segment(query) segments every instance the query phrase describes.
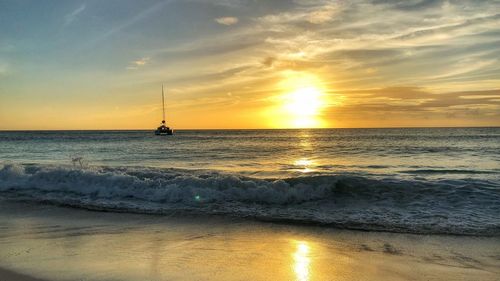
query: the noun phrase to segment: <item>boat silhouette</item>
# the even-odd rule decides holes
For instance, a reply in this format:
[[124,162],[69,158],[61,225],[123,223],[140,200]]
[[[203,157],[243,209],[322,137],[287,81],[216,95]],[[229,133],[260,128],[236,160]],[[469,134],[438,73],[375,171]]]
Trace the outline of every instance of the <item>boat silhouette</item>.
[[164,88],[162,83],[162,104],[163,116],[162,114],[163,120],[162,118],[161,124],[155,131],[155,135],[161,135],[159,136],[169,135],[173,135],[173,129],[172,129],[166,125],[165,116],[165,112],[164,93]]

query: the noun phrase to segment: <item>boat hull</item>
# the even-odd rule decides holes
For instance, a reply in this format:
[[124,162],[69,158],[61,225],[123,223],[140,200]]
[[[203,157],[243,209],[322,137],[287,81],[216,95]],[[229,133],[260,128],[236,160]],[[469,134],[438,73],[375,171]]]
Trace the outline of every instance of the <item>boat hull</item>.
[[161,128],[163,129],[157,128],[159,129],[155,130],[155,135],[163,136],[172,135],[173,135],[173,130],[169,128]]
[[156,132],[155,130],[155,135],[162,136],[173,135],[173,132],[172,131],[168,132]]

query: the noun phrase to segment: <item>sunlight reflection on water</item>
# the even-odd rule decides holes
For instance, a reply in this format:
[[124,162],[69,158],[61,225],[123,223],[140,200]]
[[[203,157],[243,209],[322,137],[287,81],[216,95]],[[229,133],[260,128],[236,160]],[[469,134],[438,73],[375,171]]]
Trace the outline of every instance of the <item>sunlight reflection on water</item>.
[[300,172],[305,173],[311,172],[315,170],[311,167],[313,167],[315,163],[311,160],[304,158],[303,158],[296,160],[294,163],[294,165],[298,167]]
[[309,256],[310,248],[307,242],[301,241],[296,241],[296,250],[293,255],[294,263],[294,271],[296,275],[296,280],[301,281],[305,281],[309,280],[309,272],[311,260]]

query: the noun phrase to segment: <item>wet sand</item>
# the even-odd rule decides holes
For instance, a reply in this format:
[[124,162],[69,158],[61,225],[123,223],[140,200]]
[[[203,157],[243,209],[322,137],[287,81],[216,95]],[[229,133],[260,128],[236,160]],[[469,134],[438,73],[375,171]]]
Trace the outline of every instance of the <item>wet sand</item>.
[[[215,217],[175,217],[97,212],[49,206],[0,201],[0,269],[0,280],[33,280],[29,276],[55,281],[64,280],[301,280],[500,280],[500,237],[471,237],[364,232],[257,222],[245,220]],[[13,271],[28,275],[16,275]]]
[[44,280],[36,278],[21,274],[8,270],[7,270],[0,268],[0,280],[11,281],[44,281]]

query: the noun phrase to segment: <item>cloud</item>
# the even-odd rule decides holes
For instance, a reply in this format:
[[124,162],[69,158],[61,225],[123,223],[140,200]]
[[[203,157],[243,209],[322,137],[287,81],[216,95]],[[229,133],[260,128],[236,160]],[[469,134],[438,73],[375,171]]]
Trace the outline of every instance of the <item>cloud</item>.
[[125,68],[129,70],[134,70],[144,66],[149,63],[150,59],[149,57],[143,57],[143,58],[130,62],[130,64]]
[[238,24],[239,19],[235,17],[220,17],[215,19],[216,22],[222,25],[227,25],[227,26],[236,24],[237,22]]
[[434,8],[438,7],[444,4],[446,2],[443,0],[414,0],[396,1],[376,0],[372,2],[375,4],[382,4],[388,6],[393,9],[405,11],[415,11],[427,9]]
[[163,7],[174,0],[164,0],[166,1],[161,1],[150,6],[143,10],[142,10],[133,17],[117,25],[115,25],[92,40],[83,45],[83,49],[88,48],[92,48],[99,43],[107,39],[117,33],[149,17],[153,14],[161,11]]
[[344,111],[353,111],[353,113],[365,111],[392,112],[436,112],[445,113],[449,111],[456,111],[462,106],[489,108],[491,110],[496,110],[500,109],[500,103],[498,99],[500,96],[500,89],[487,90],[481,91],[468,91],[437,93],[433,93],[422,88],[416,87],[392,87],[390,88],[385,88],[369,90],[360,90],[348,92],[344,92],[345,95],[350,97],[348,103],[344,105]]
[[158,53],[158,57],[169,61],[173,61],[197,59],[209,57],[215,58],[217,56],[222,56],[234,53],[240,53],[246,51],[251,51],[252,48],[258,47],[260,42],[253,41],[247,38],[233,37],[231,38],[238,38],[238,40],[232,40],[223,44],[213,40],[204,40],[188,43],[179,48],[173,48],[162,50]]
[[77,8],[70,13],[64,16],[64,25],[68,25],[74,21],[78,16],[80,14],[86,9],[86,5],[84,4],[83,4]]
[[145,57],[135,61],[133,61],[133,65],[134,64],[138,66],[142,66],[148,63],[150,59],[149,57]]
[[[494,75],[498,73],[497,53],[493,53],[498,42],[496,26],[498,18],[493,9],[477,8],[473,5],[467,10],[450,8],[452,12],[447,17],[432,9],[390,9],[385,5],[374,5],[368,1],[364,3],[297,0],[300,4],[268,9],[265,14],[248,12],[250,20],[239,23],[238,28],[215,36],[200,37],[195,40],[152,52],[157,69],[147,68],[151,73],[147,81],[160,80],[153,71],[175,73],[169,81],[176,91],[193,95],[210,95],[217,92],[231,92],[245,99],[249,99],[271,94],[277,82],[288,72],[306,72],[316,75],[322,82],[324,87],[339,93],[349,93],[354,89],[372,89],[384,86],[390,87],[395,85],[422,86],[430,92],[419,89],[386,89],[386,94],[371,94],[362,98],[354,93],[345,99],[346,110],[355,111],[356,104],[361,104],[360,109],[368,109],[393,111],[414,109],[418,112],[434,110],[429,102],[451,104],[442,111],[453,110],[458,111],[457,106],[483,106],[488,103],[494,107],[498,97],[485,99],[471,98],[446,98],[433,92],[491,89],[498,80]],[[210,70],[214,64],[222,66],[215,71]],[[426,103],[427,107],[417,106]],[[240,70],[241,65],[248,66]]]
[[306,18],[308,22],[315,24],[320,24],[328,22],[332,20],[334,16],[338,9],[337,6],[333,5],[328,5],[326,6],[320,8],[320,9],[313,11],[308,14]]
[[303,6],[299,6],[298,8],[288,11],[282,11],[278,13],[263,15],[255,19],[259,22],[266,24],[295,24],[295,25],[303,23],[316,24],[323,24],[329,22],[333,20],[335,15],[343,9],[343,5],[336,3],[329,2],[328,4],[320,3],[316,3],[315,5],[309,4]]
[[214,70],[204,73],[199,73],[189,74],[183,77],[172,77],[171,81],[177,84],[181,84],[183,83],[187,84],[194,83],[198,84],[201,83],[212,83],[213,81],[217,81],[220,83],[224,82],[224,81],[237,76],[241,74],[250,69],[252,69],[253,65],[243,65],[241,66],[234,66],[234,67],[218,71]]

